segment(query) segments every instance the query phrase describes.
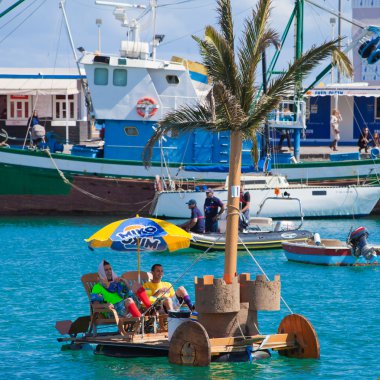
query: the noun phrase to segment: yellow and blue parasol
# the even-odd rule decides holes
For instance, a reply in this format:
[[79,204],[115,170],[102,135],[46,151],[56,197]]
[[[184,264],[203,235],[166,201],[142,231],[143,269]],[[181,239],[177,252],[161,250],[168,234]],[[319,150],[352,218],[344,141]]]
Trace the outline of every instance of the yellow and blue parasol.
[[117,251],[137,251],[138,257],[138,272],[140,278],[140,251],[167,251],[172,252],[181,249],[188,248],[190,244],[191,234],[190,234],[174,224],[158,219],[138,217],[116,221],[107,225],[98,231],[89,238],[85,239],[90,249],[99,248],[110,248]]
[[117,251],[167,251],[172,252],[181,249],[189,247],[190,243],[191,235],[179,227],[171,223],[162,220],[150,218],[135,217],[114,222],[104,227],[98,231],[89,238],[84,240],[88,243],[90,248],[110,248]]

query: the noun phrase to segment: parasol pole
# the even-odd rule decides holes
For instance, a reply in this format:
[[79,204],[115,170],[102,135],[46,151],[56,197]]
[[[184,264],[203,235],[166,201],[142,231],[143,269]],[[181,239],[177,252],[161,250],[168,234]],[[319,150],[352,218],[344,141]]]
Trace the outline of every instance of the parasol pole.
[[137,238],[137,251],[138,263],[137,267],[138,265],[138,283],[142,282],[140,280],[140,238]]

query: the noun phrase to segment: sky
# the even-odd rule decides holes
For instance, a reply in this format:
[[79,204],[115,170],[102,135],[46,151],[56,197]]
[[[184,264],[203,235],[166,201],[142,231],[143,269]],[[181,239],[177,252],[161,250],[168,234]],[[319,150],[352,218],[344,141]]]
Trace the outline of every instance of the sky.
[[[0,19],[0,67],[76,67],[74,58],[68,37],[59,0],[25,0],[22,4]],[[174,55],[196,61],[201,61],[197,46],[191,35],[202,36],[205,25],[216,25],[215,0],[158,0],[156,34],[164,34],[165,38],[157,50],[157,59],[169,59]],[[99,28],[96,24],[96,19],[102,19],[100,29],[102,53],[117,54],[121,40],[125,38],[126,30],[113,16],[114,7],[95,4],[95,0],[65,0],[64,4],[75,47],[83,46],[88,52],[98,50],[98,34]],[[305,2],[304,31],[304,49],[331,39],[333,30],[330,21],[331,15],[306,3]],[[273,8],[270,26],[282,34],[293,8],[294,0],[273,0]],[[235,34],[238,37],[245,18],[249,16],[251,11],[257,4],[257,0],[232,0]],[[279,70],[284,67],[293,59],[293,31],[291,32],[281,54]],[[146,17],[141,28],[142,39],[151,39],[153,32],[151,18]],[[338,0],[313,0],[326,7],[337,10]],[[351,18],[351,0],[342,0],[342,13]],[[0,0],[0,13],[15,3],[17,0]],[[349,37],[351,33],[351,25],[342,21],[342,34]],[[148,0],[115,0],[121,3],[148,4]],[[142,11],[130,13],[130,19],[138,16]],[[268,50],[268,61],[270,60],[272,52]],[[335,27],[335,37],[338,32]]]

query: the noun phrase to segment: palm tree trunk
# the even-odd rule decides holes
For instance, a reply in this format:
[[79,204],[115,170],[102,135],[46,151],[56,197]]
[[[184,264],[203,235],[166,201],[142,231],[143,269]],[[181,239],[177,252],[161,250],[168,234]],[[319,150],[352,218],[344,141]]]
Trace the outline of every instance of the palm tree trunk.
[[242,137],[240,132],[231,131],[230,148],[229,170],[228,193],[227,216],[226,241],[225,250],[224,279],[228,284],[232,283],[232,279],[237,275],[237,253],[238,235],[239,219],[240,183],[241,173],[242,151]]

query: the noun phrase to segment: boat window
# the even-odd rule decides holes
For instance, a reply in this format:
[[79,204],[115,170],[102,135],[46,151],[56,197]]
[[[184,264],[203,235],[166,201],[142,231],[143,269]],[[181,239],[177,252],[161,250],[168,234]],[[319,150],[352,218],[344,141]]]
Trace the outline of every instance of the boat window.
[[124,128],[124,130],[127,136],[138,136],[138,129],[136,127],[132,126],[128,126]]
[[179,79],[178,76],[174,75],[168,75],[167,74],[166,79],[169,84],[177,84],[179,83]]
[[127,84],[127,70],[123,69],[115,69],[113,72],[113,85],[116,86],[126,86]]
[[245,185],[253,185],[266,184],[266,180],[248,180],[244,181]]
[[97,85],[108,85],[108,69],[106,68],[95,68],[94,77],[94,84]]
[[327,192],[326,191],[322,191],[318,190],[320,191],[312,191],[312,195],[317,196],[323,196],[327,195]]

